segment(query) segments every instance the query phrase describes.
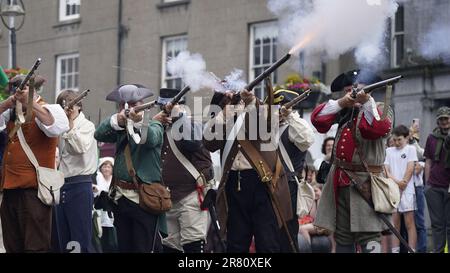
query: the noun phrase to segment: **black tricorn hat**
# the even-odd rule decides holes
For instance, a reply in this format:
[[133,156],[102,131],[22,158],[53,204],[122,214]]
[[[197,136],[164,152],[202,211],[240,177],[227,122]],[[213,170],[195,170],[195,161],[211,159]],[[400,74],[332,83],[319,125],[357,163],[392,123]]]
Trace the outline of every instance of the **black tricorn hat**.
[[[171,101],[171,99],[175,97],[180,91],[179,89],[167,88],[162,88],[161,87],[159,96],[157,100],[157,103],[161,105],[165,105]],[[185,103],[185,100],[184,95],[177,104],[181,104]]]
[[360,83],[368,85],[376,82],[381,81],[381,78],[375,74],[367,71],[360,71],[359,69],[355,69],[341,74],[333,80],[332,84],[331,85],[331,92],[336,92],[343,91],[343,90],[346,86],[350,86],[357,82]]
[[[9,88],[10,92],[12,92],[19,86],[21,82],[25,79],[26,75],[25,75],[19,74],[21,75],[17,75],[10,79],[9,84]],[[46,79],[41,76],[37,75],[36,75],[34,79],[34,85],[35,89],[40,89],[42,85],[46,82]]]
[[106,100],[110,101],[114,101],[119,103],[123,102],[127,103],[128,102],[136,102],[144,99],[154,95],[153,92],[144,86],[140,84],[125,84],[117,87],[107,95]]
[[[285,89],[279,89],[273,93],[274,95],[274,99],[273,103],[276,105],[283,105],[291,101],[295,98],[299,96],[300,94],[296,91]],[[265,102],[268,100],[268,97],[266,97]]]

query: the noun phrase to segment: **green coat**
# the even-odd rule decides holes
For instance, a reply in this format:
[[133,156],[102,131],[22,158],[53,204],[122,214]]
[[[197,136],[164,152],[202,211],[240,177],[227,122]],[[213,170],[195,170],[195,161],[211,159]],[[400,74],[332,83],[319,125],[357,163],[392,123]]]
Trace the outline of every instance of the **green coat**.
[[[137,145],[133,140],[129,141],[132,161],[138,177],[145,183],[157,182],[161,182],[161,170],[160,166],[161,158],[161,151],[163,140],[164,129],[160,122],[152,120],[149,124],[146,144]],[[99,142],[116,143],[116,151],[120,149],[119,153],[115,155],[114,175],[117,179],[132,182],[132,179],[129,175],[126,167],[123,144],[128,136],[126,130],[117,131],[112,128],[110,124],[110,117],[102,122],[96,130],[94,136]]]

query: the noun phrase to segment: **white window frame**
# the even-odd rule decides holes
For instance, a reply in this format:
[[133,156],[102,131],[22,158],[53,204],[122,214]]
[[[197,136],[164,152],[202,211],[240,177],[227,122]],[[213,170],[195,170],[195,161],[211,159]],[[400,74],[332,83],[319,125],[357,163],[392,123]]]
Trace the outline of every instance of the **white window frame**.
[[[249,55],[249,82],[256,78],[255,69],[262,68],[266,68],[276,62],[277,52],[276,48],[278,47],[278,30],[277,21],[269,21],[271,22],[256,23],[250,24]],[[270,50],[270,63],[263,64],[259,64],[255,65],[254,62],[254,49],[255,29],[259,27],[263,28],[265,27],[274,32],[274,33],[270,39],[277,38],[276,42],[271,41]],[[259,91],[255,90],[255,94],[261,99],[264,99],[265,92],[264,81],[261,84],[255,87],[255,89],[259,88],[262,85],[263,88]],[[272,82],[276,82],[277,75],[277,71],[274,71],[271,75]],[[261,58],[263,58],[262,51],[261,47]],[[275,45],[275,51],[273,47],[274,47]]]
[[398,13],[395,14],[394,18],[391,19],[391,67],[396,68],[401,66],[401,59],[399,64],[397,61],[397,55],[398,57],[397,47],[398,37],[402,37],[403,39],[403,57],[405,53],[405,33],[404,29],[405,23],[405,13],[404,6],[400,5],[398,9],[402,8],[403,12],[403,29],[398,31],[396,31],[396,18],[397,20]]
[[[75,91],[79,91],[79,72],[80,68],[79,57],[79,53],[72,53],[70,54],[65,54],[57,56],[56,63],[56,97],[62,90],[62,88],[67,89],[71,89]],[[77,76],[78,78],[78,86],[74,86],[74,79],[72,79],[72,86],[66,86],[62,87],[61,84],[62,71],[61,70],[62,62],[63,60],[67,60],[70,59],[78,59],[78,71],[71,70],[73,71],[69,73],[64,73],[64,76],[68,77],[72,77]]]
[[162,65],[161,76],[161,86],[162,88],[166,88],[168,86],[166,81],[179,79],[179,77],[171,76],[167,75],[167,69],[166,69],[168,49],[168,43],[171,42],[179,42],[181,46],[178,49],[178,53],[182,51],[187,50],[188,43],[187,39],[187,35],[180,35],[176,36],[166,37],[162,39],[162,57],[161,61]]
[[163,3],[168,3],[180,1],[182,0],[162,0]]
[[[59,0],[59,21],[63,21],[72,20],[80,18],[80,12],[81,4],[81,0]],[[74,5],[78,5],[79,6],[78,11],[78,13],[69,15],[66,15],[67,7],[67,1],[71,2],[73,6]]]

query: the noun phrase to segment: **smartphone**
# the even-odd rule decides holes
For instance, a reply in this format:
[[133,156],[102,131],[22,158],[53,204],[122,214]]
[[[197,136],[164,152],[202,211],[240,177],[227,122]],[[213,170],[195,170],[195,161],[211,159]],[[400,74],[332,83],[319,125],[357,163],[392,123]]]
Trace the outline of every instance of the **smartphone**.
[[412,124],[417,128],[420,128],[419,122],[421,121],[417,118],[415,118],[412,120]]

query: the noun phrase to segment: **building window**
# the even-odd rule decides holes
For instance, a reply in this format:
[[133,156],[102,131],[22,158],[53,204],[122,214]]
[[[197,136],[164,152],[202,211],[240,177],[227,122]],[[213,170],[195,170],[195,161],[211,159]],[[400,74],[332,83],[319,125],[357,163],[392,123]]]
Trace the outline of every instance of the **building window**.
[[56,95],[58,95],[62,90],[69,89],[73,90],[78,91],[79,87],[79,53],[73,54],[61,55],[57,57],[56,83]]
[[391,67],[399,67],[402,63],[404,56],[404,34],[405,36],[404,27],[404,6],[400,5],[395,15],[395,17],[391,24]]
[[180,36],[164,38],[162,44],[162,79],[161,86],[165,88],[171,88],[182,89],[183,85],[182,79],[171,74],[167,72],[166,65],[167,61],[176,56],[182,51],[187,50],[187,36],[183,35],[184,36]]
[[[267,22],[265,23],[252,24],[250,27],[250,54],[249,58],[250,64],[249,79],[253,80],[272,64],[277,61],[277,46],[278,28],[276,22]],[[254,88],[255,94],[261,99],[263,99],[265,95],[265,90],[264,81]],[[277,73],[276,71],[271,74],[272,82],[277,82]]]
[[60,0],[59,3],[59,19],[60,21],[71,20],[76,19],[80,17],[80,4],[81,0]]

